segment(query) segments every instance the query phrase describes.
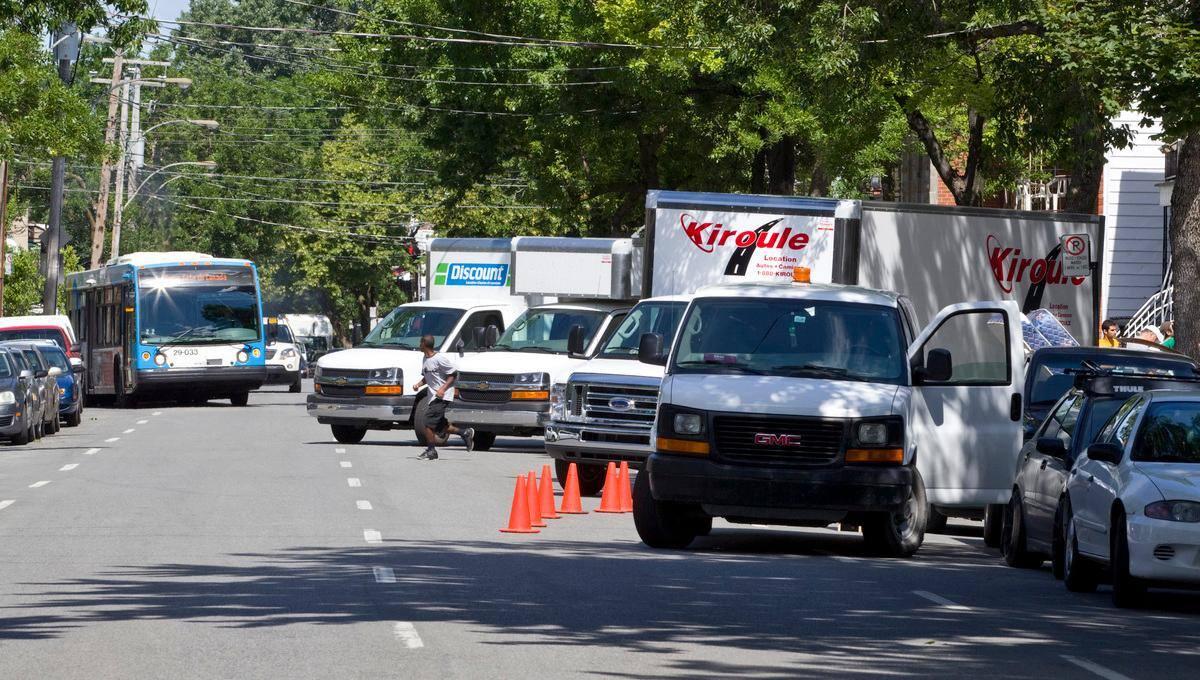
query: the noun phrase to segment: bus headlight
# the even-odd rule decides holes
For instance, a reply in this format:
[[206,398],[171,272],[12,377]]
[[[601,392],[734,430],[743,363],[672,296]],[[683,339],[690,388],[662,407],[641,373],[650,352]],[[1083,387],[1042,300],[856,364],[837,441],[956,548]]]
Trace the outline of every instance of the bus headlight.
[[240,350],[237,355],[237,361],[241,363],[248,362],[249,358],[248,353],[244,350]]
[[15,404],[16,400],[14,392],[10,391],[4,391],[0,393],[0,404]]
[[159,366],[162,366],[166,364],[166,357],[161,353],[157,353],[154,358],[154,363]]

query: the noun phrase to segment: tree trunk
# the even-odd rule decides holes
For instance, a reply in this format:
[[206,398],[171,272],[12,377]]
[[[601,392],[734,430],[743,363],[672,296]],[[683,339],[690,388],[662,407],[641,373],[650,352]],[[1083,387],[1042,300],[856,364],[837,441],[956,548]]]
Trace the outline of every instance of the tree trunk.
[[968,123],[969,133],[965,163],[965,174],[958,171],[946,156],[943,148],[931,124],[921,111],[908,106],[911,101],[906,97],[896,95],[895,99],[904,113],[910,129],[922,144],[936,172],[953,196],[957,205],[982,205],[982,193],[978,190],[979,180],[977,169],[981,164],[983,153],[983,136],[986,118],[973,109],[968,111]]
[[796,139],[791,136],[785,136],[767,149],[766,160],[768,175],[767,193],[781,195],[791,195],[795,192],[796,174]]
[[763,194],[766,190],[765,182],[766,174],[766,149],[764,145],[755,154],[752,160],[750,193],[754,194]]
[[[1200,278],[1200,133],[1193,133],[1184,138],[1179,152],[1178,163],[1171,204],[1170,238],[1172,246],[1173,305],[1175,310],[1200,310],[1200,286],[1196,285]],[[1176,350],[1192,357],[1200,357],[1200,315],[1182,312],[1175,320]]]
[[1084,92],[1082,84],[1075,82],[1071,86],[1074,95],[1079,100],[1078,115],[1071,131],[1071,137],[1076,140],[1069,162],[1070,179],[1065,199],[1061,209],[1070,213],[1097,214],[1099,192],[1105,163],[1106,140],[1110,119],[1104,114],[1103,105],[1094,89]]

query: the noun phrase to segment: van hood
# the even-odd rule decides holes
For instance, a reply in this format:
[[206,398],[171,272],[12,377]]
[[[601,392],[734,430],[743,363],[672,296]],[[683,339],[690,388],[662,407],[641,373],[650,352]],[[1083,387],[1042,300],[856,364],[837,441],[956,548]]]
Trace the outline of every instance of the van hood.
[[593,358],[575,369],[573,373],[586,373],[619,376],[630,376],[662,379],[665,367],[656,365],[643,363],[635,359]]
[[551,383],[565,382],[569,375],[587,362],[587,360],[572,358],[565,354],[554,354],[534,352],[489,351],[463,357],[461,360],[455,355],[451,355],[460,373],[516,374],[537,372],[550,373]]
[[420,366],[423,357],[421,353],[413,350],[372,348],[362,347],[337,351],[321,356],[317,362],[318,367],[336,369],[371,369],[397,367],[406,369],[410,366]]
[[1162,495],[1164,500],[1187,500],[1200,501],[1200,464],[1178,463],[1157,463],[1135,462],[1137,469],[1149,478]]
[[810,416],[838,418],[870,417],[892,415],[894,400],[899,389],[896,385],[833,380],[747,375],[677,374],[668,377],[663,386],[663,401],[686,408],[755,414]]

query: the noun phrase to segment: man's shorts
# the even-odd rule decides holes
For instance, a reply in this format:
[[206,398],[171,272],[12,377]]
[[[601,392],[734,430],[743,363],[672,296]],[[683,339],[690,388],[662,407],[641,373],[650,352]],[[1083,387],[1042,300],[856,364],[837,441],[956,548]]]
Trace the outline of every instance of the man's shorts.
[[448,400],[433,398],[426,401],[425,406],[425,412],[426,422],[434,431],[440,435],[445,433],[449,424],[445,416],[446,410],[449,404]]

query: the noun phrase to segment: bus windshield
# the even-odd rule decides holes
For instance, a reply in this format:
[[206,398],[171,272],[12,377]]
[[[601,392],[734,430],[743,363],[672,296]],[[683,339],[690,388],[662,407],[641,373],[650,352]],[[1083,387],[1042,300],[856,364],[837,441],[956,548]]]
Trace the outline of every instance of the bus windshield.
[[179,266],[145,269],[139,275],[139,314],[141,342],[147,344],[218,344],[260,340],[261,320],[253,271],[246,267],[211,267]]

